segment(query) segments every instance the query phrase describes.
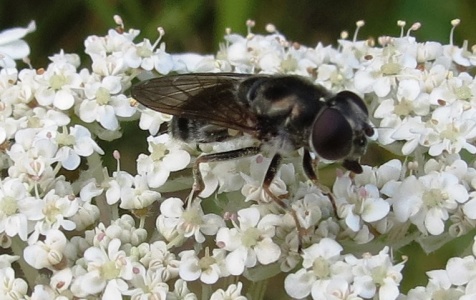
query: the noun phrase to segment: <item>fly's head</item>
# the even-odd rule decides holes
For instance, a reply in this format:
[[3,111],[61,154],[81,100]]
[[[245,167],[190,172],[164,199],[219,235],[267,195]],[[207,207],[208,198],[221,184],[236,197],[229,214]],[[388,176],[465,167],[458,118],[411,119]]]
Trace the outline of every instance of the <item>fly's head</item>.
[[343,91],[326,100],[326,105],[318,114],[312,125],[309,144],[312,150],[320,157],[329,160],[341,160],[345,168],[355,173],[362,173],[362,168],[359,162],[360,157],[366,152],[368,139],[375,133],[368,120],[368,111],[364,102],[360,97],[353,93],[348,91]]

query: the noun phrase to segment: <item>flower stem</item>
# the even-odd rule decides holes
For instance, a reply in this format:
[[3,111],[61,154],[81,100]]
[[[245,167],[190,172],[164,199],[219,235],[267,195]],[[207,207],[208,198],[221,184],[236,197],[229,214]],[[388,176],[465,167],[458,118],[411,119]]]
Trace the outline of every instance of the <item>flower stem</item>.
[[212,290],[211,289],[211,285],[202,283],[201,285],[202,287],[202,297],[200,297],[204,300],[210,299],[211,294]]
[[268,280],[266,279],[267,280],[262,280],[255,282],[253,282],[249,290],[248,294],[251,300],[252,299],[264,299],[265,293],[267,288]]

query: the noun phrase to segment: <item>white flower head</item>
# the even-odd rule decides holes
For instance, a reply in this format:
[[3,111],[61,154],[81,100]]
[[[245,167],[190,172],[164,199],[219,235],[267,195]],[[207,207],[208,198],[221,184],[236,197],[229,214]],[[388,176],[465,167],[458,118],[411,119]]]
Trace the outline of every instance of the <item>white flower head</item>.
[[26,247],[24,251],[24,259],[32,266],[37,269],[48,268],[54,270],[59,270],[64,268],[66,258],[63,254],[66,246],[67,241],[65,236],[60,230],[52,229],[46,233],[46,237],[44,241],[37,241],[33,244]]
[[82,87],[82,81],[80,75],[77,73],[76,66],[66,62],[61,63],[52,63],[45,72],[37,76],[37,80],[40,84],[35,94],[38,103],[44,106],[52,106],[63,111],[71,109],[79,97],[78,92]]
[[162,241],[158,241],[151,244],[145,243],[138,246],[138,249],[140,253],[141,258],[140,256],[139,260],[148,270],[160,272],[161,278],[163,282],[167,282],[171,279],[177,278],[179,273],[179,260],[177,260],[175,254],[168,249],[166,243]]
[[14,60],[22,59],[28,56],[30,52],[30,49],[28,45],[22,38],[28,34],[36,30],[36,25],[34,21],[31,21],[26,28],[13,28],[0,32],[0,54],[2,55],[2,59],[0,61],[0,66],[3,67],[12,68],[16,66]]
[[27,240],[27,235],[32,231],[34,222],[42,218],[42,209],[44,205],[43,201],[30,196],[26,189],[26,185],[17,178],[11,178],[7,177],[1,181],[0,188],[0,216],[0,232],[4,233],[8,236],[13,237],[17,235],[23,240]]
[[104,297],[108,297],[116,299],[121,298],[121,294],[129,288],[125,280],[129,280],[133,278],[132,263],[123,250],[120,250],[121,243],[119,239],[112,239],[107,246],[107,249],[95,247],[88,248],[84,254],[84,258],[87,268],[87,273],[81,275],[74,280],[72,286],[72,293],[78,297],[84,297],[88,295],[95,295],[102,292]]
[[0,282],[2,283],[0,286],[0,292],[6,298],[22,298],[27,296],[28,285],[26,281],[21,278],[17,278],[15,275],[15,271],[12,267],[0,268]]
[[406,178],[398,187],[391,196],[390,203],[391,201],[395,213],[396,219],[401,222],[405,222],[410,219],[422,232],[429,232],[430,234],[437,235],[442,233],[445,226],[445,222],[449,217],[449,213],[454,212],[459,203],[465,203],[469,198],[468,192],[464,186],[459,181],[457,177],[450,173],[446,172],[432,172],[419,178],[412,176]]
[[229,228],[223,227],[219,229],[216,238],[217,246],[229,252],[226,258],[226,266],[230,274],[235,275],[239,275],[243,273],[246,268],[254,267],[258,262],[263,265],[270,264],[278,260],[281,254],[281,249],[273,240],[276,228],[280,223],[280,217],[276,215],[270,214],[261,217],[258,208],[254,207],[250,207],[241,210],[237,212],[237,223],[233,222],[234,228]]
[[336,241],[328,238],[324,238],[320,242],[302,250],[302,256],[303,260],[301,269],[294,273],[288,275],[285,280],[284,285],[286,291],[291,297],[298,298],[304,298],[311,294],[312,290],[320,288],[320,282],[345,279],[350,276],[350,272],[351,266],[344,262],[341,253],[343,249]]
[[195,200],[185,208],[182,200],[178,198],[167,198],[161,205],[161,214],[157,219],[156,225],[159,232],[171,243],[180,243],[182,238],[188,238],[193,236],[198,243],[202,243],[206,240],[204,235],[215,235],[219,229],[225,226],[223,218],[214,214],[204,214],[199,200]]
[[363,259],[354,262],[353,270],[354,276],[354,289],[361,297],[368,298],[373,298],[377,293],[380,299],[396,299],[399,295],[399,291],[398,287],[402,278],[401,270],[404,268],[404,261],[393,266],[389,252],[389,248],[385,247],[378,255],[372,256],[370,254],[364,255]]
[[130,104],[129,98],[122,94],[122,87],[121,78],[118,76],[106,76],[100,79],[94,74],[92,74],[86,83],[84,89],[86,98],[80,104],[78,113],[81,120],[87,123],[91,123],[97,121],[103,127],[108,130],[114,131],[119,128],[119,122],[118,117],[130,117],[136,112],[136,108]]
[[243,284],[241,282],[237,282],[239,283],[229,285],[226,291],[222,289],[219,289],[212,294],[210,298],[210,300],[220,300],[224,299],[233,300],[245,300],[248,298],[246,297],[241,295],[242,291]]
[[198,257],[194,250],[189,250],[181,252],[180,255],[181,259],[179,267],[179,274],[181,279],[188,281],[193,281],[200,278],[200,281],[206,284],[214,284],[219,278],[228,276],[229,274],[225,264],[226,251],[222,249],[213,249],[211,256],[207,247],[203,256],[204,257]]
[[163,134],[156,137],[149,136],[148,141],[149,145],[148,149],[151,155],[140,154],[137,160],[137,169],[139,174],[146,176],[150,187],[154,188],[162,186],[168,178],[171,172],[183,169],[190,163],[190,157],[189,153],[181,149],[180,145],[177,142],[173,141],[169,134]]
[[335,182],[333,189],[339,216],[344,219],[346,224],[352,231],[356,232],[360,230],[362,225],[362,221],[369,223],[378,221],[385,217],[389,213],[390,209],[389,203],[380,197],[379,190],[373,184],[368,184],[362,187],[358,187],[354,186],[349,176],[339,176]]

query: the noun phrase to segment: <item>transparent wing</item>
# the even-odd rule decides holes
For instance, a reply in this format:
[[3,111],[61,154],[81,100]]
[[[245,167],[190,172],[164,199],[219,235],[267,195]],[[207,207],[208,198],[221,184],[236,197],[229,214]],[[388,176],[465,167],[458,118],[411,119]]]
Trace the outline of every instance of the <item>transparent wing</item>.
[[132,97],[145,106],[153,110],[172,115],[185,118],[204,121],[208,123],[223,127],[237,130],[254,135],[257,130],[256,125],[257,123],[255,115],[245,103],[237,99],[236,93],[241,82],[251,75],[246,74],[224,73],[198,73],[196,74],[187,74],[166,76],[145,81],[135,85],[132,89]]

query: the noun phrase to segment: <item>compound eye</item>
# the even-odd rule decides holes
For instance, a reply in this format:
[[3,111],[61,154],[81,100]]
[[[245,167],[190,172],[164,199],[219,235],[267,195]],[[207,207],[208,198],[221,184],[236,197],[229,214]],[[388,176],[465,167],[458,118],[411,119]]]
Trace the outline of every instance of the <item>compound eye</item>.
[[338,110],[330,108],[327,108],[322,112],[314,122],[311,135],[311,145],[316,153],[322,158],[330,160],[337,160],[347,157],[351,151],[353,139],[353,132],[349,123],[343,115]]

